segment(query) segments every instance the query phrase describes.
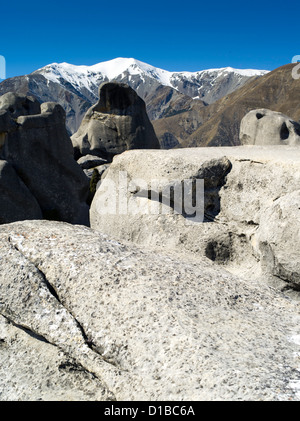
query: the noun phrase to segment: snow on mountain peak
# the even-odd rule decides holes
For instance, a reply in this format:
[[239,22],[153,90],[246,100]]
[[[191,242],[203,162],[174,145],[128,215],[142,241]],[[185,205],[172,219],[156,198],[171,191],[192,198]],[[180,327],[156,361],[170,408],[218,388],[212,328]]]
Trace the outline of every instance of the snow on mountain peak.
[[78,89],[85,88],[89,91],[94,93],[96,88],[102,82],[108,80],[126,80],[130,81],[132,76],[138,75],[144,82],[146,77],[154,79],[160,84],[171,87],[178,90],[178,81],[187,81],[201,85],[203,80],[208,77],[212,85],[218,78],[228,74],[237,74],[239,78],[257,76],[262,76],[268,71],[248,69],[236,69],[229,67],[224,68],[203,70],[196,72],[173,72],[158,68],[133,58],[124,58],[120,57],[114,59],[89,66],[83,65],[74,65],[67,63],[52,63],[34,72],[44,75],[47,79],[60,84],[67,82]]
[[36,71],[36,72],[43,73],[48,78],[56,80],[60,77],[63,77],[69,79],[72,75],[75,77],[86,76],[94,74],[101,74],[111,80],[126,72],[132,75],[145,73],[149,76],[159,80],[163,84],[171,85],[170,79],[175,76],[180,75],[187,77],[195,76],[205,72],[206,73],[219,72],[237,73],[243,76],[250,76],[248,77],[264,74],[268,72],[264,70],[244,69],[236,69],[229,67],[203,70],[195,72],[189,72],[185,71],[179,72],[173,72],[158,68],[133,58],[124,58],[120,57],[114,59],[89,66],[83,65],[75,65],[63,62],[64,63],[52,63]]

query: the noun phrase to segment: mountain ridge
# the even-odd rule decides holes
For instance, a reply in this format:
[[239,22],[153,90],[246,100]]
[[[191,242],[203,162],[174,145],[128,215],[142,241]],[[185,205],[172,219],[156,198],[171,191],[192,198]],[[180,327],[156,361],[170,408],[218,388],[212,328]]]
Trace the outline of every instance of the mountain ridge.
[[53,63],[36,70],[28,75],[7,79],[0,83],[0,94],[12,91],[35,96],[40,102],[51,101],[57,102],[65,108],[67,119],[66,123],[70,134],[76,132],[84,115],[88,108],[98,101],[98,88],[101,83],[114,80],[122,83],[126,83],[134,89],[141,98],[145,101],[149,118],[155,120],[189,110],[203,107],[234,91],[252,79],[259,77],[268,72],[263,70],[223,68],[203,70],[196,72],[170,72],[153,66],[135,59],[118,58],[90,66],[78,66],[67,63]]
[[[176,83],[176,78],[185,78],[189,80],[200,78],[204,75],[226,73],[234,73],[238,75],[247,77],[260,76],[269,72],[267,70],[245,69],[238,69],[229,67],[206,69],[193,72],[187,71],[170,71],[162,69],[141,61],[134,58],[126,58],[120,57],[107,61],[98,63],[90,66],[84,65],[74,65],[66,62],[58,63],[52,63],[34,71],[32,74],[42,74],[48,79],[54,82],[59,82],[59,78],[62,77],[72,84],[82,84],[88,89],[92,90],[88,83],[89,79],[83,79],[83,75],[99,79],[99,73],[110,80],[113,80],[121,76],[123,73],[128,72],[130,76],[148,74],[146,75],[159,81],[162,85],[171,87],[180,91]],[[185,93],[181,86],[182,93]],[[196,95],[193,99],[197,97]]]

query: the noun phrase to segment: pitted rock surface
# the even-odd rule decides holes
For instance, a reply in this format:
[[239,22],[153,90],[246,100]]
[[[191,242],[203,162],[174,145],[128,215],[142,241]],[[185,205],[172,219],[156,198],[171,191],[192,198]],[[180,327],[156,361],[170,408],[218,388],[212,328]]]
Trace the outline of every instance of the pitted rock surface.
[[[49,221],[28,221],[0,226],[0,312],[11,325],[31,334],[31,338],[40,337],[64,353],[64,358],[70,358],[76,366],[94,375],[103,386],[105,399],[132,400],[269,400],[298,399],[296,385],[299,380],[298,346],[295,340],[299,334],[299,315],[297,303],[263,283],[254,281],[249,282],[230,273],[204,258],[195,259],[184,254],[170,254],[155,250],[143,250],[136,246],[115,241],[88,228]],[[22,396],[20,389],[11,386],[5,391],[4,398]],[[13,375],[9,370],[6,374],[6,384],[11,385],[9,377]],[[0,351],[1,365],[8,354]]]

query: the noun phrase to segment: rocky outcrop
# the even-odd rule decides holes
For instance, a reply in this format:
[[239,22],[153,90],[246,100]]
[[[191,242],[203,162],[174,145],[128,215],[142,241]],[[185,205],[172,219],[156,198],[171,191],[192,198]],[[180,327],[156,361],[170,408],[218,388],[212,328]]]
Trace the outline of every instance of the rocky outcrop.
[[[300,187],[300,147],[279,146],[273,147],[246,146],[244,147],[183,149],[165,151],[129,151],[115,158],[95,195],[90,211],[91,227],[119,240],[128,240],[144,246],[183,251],[196,256],[207,257],[233,272],[251,279],[266,279],[277,284],[278,276],[282,281],[285,289],[291,289],[292,295],[300,273],[300,261],[296,256],[290,261],[288,257],[289,250],[297,250],[298,222],[297,196],[293,196]],[[287,216],[286,225],[290,222],[288,218],[288,203],[291,203],[291,217],[294,222],[291,226],[291,232],[280,222],[278,205],[289,199],[283,211]],[[186,187],[188,193],[187,200],[192,203],[187,213],[181,206],[182,196],[176,201],[174,197],[179,185]],[[196,197],[193,190],[198,179],[200,196],[198,206],[195,202]],[[200,180],[204,180],[204,198],[201,202],[201,187]],[[272,253],[265,252],[270,245]],[[198,218],[193,214],[198,211]]]
[[298,399],[296,385],[300,381],[296,355],[299,350],[299,320],[296,303],[263,283],[235,276],[206,258],[175,252],[141,249],[131,244],[120,243],[90,229],[52,221],[28,221],[0,226],[0,395],[2,400],[45,400],[55,398],[70,400],[173,400],[178,401],[207,400],[273,400]]
[[26,186],[18,176],[11,164],[6,161],[0,160],[0,194],[1,198],[0,205],[0,224],[29,219],[42,219],[42,212],[35,198]]
[[151,123],[147,115],[144,102],[135,92],[132,88],[125,84],[111,83],[103,83],[99,88],[99,101],[87,111],[79,129],[71,138],[74,148],[77,157],[88,154],[95,155],[111,160],[117,154],[119,154],[129,149],[154,149],[159,148],[159,143],[157,139]]
[[242,145],[300,145],[300,124],[294,121],[286,115],[266,109],[257,109],[251,111],[244,116],[241,122],[240,131],[240,141]]
[[[8,92],[7,94],[0,96],[0,109],[3,116],[8,112],[10,117],[14,119],[18,118],[20,116],[33,115],[40,114],[41,110],[40,108],[40,104],[36,98],[32,96],[26,96],[21,94],[17,94],[13,92]],[[1,132],[5,131],[5,126],[0,126]]]
[[278,283],[281,280],[294,284],[295,290],[300,290],[300,243],[299,239],[300,227],[300,189],[277,198],[274,200],[272,205],[262,214],[260,226],[258,232],[259,248],[261,256],[262,265],[265,266],[266,272],[270,273],[278,279]]
[[58,103],[62,106],[66,113],[66,127],[68,131],[68,134],[73,134],[78,128],[85,113],[94,102],[97,101],[97,88],[94,94],[87,89],[80,90],[61,78],[61,83],[57,83],[40,74],[33,73],[25,76],[19,76],[3,80],[0,84],[0,96],[10,92],[14,92],[20,95],[36,97],[40,103],[49,102],[53,102]]
[[[53,103],[44,103],[40,105],[35,99],[9,93],[0,97],[0,116],[1,148],[0,157],[12,166],[20,180],[19,185],[24,184],[34,198],[45,218],[56,219],[72,223],[88,224],[88,206],[86,202],[88,194],[88,179],[74,159],[72,144],[65,128],[65,113],[60,105]],[[24,208],[24,214],[31,218],[32,214]],[[7,179],[7,190],[11,188]],[[13,217],[5,222],[15,221]]]

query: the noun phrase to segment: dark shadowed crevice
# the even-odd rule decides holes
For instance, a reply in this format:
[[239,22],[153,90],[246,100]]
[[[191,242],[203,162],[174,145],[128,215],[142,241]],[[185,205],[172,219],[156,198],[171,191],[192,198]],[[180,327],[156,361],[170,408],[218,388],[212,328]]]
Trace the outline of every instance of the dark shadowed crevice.
[[3,314],[1,313],[4,318],[15,327],[22,330],[23,331],[33,338],[39,341],[41,341],[50,344],[50,343],[46,338],[30,329],[28,326],[25,326],[17,323],[10,318],[7,314]]
[[224,157],[220,159],[215,159],[208,161],[204,163],[199,171],[198,170],[197,178],[204,179],[204,213],[205,217],[204,221],[207,222],[214,221],[217,216],[220,212],[220,190],[226,183],[227,176],[230,172],[232,168],[232,164],[227,157]]
[[289,131],[285,122],[284,122],[281,127],[280,132],[280,136],[281,140],[285,140],[289,138]]
[[41,277],[43,278],[44,284],[48,290],[51,295],[58,301],[60,305],[66,309],[75,322],[82,335],[83,338],[87,346],[94,351],[95,351],[93,342],[89,339],[83,328],[79,322],[69,309],[62,303],[57,292],[53,286],[48,280],[44,272],[42,271],[37,263],[29,259],[17,246],[12,240],[9,236],[8,240],[11,245],[23,256],[28,260],[29,260],[32,265],[34,265]]

